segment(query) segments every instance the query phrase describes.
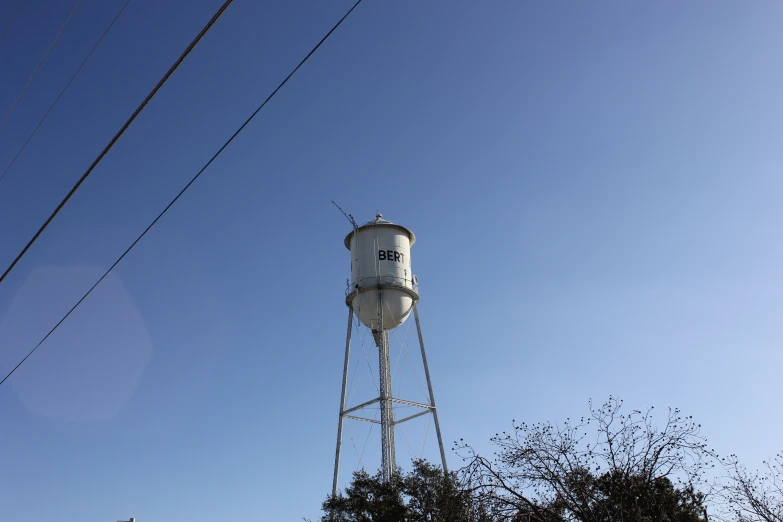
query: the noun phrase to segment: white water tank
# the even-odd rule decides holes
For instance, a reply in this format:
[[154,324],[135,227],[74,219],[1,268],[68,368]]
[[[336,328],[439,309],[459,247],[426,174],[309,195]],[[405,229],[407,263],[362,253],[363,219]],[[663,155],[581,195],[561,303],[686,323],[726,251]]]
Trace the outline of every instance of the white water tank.
[[346,236],[344,242],[351,254],[351,277],[350,284],[346,292],[346,303],[351,306],[361,322],[373,330],[390,330],[400,325],[407,319],[418,296],[414,288],[414,277],[411,271],[410,248],[415,242],[415,235],[408,229],[385,220],[378,214],[375,219],[358,227]]

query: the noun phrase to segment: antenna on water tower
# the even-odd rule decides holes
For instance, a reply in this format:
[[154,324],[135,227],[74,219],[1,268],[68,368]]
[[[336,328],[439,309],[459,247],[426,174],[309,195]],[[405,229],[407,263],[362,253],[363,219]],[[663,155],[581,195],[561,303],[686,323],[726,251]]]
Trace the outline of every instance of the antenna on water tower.
[[[345,300],[349,312],[336,449],[332,495],[337,494],[343,424],[346,418],[381,424],[381,467],[384,480],[389,480],[396,471],[395,443],[394,438],[396,425],[429,413],[433,416],[444,472],[448,472],[442,439],[417,309],[417,279],[411,272],[410,249],[417,239],[409,229],[385,220],[379,212],[374,219],[360,226],[338,206],[353,225],[353,230],[345,237],[344,244],[351,252],[351,278]],[[389,332],[407,320],[412,311],[414,315],[429,394],[429,403],[425,404],[394,397],[392,391],[391,363],[389,349]],[[353,314],[372,331],[379,358],[379,396],[352,408],[346,405],[346,390],[348,375]],[[420,408],[419,412],[399,420],[394,419],[394,403]],[[359,417],[360,410],[375,403],[380,405],[381,421]]]

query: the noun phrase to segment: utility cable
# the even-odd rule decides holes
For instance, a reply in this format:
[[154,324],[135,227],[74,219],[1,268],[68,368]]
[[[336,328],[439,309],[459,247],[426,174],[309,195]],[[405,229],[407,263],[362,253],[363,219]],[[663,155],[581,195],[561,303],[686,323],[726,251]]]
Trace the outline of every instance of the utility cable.
[[109,31],[130,2],[130,0],[126,0],[122,7],[84,59],[44,115],[12,160],[0,176],[0,182],[11,168],[47,118],[50,113],[80,72]]
[[68,24],[84,0],[78,0],[74,8],[63,25],[55,38],[45,53],[43,57],[29,78],[6,115],[0,124],[0,128],[2,128],[9,117],[41,67],[51,51],[59,39]]
[[[408,352],[407,347],[404,342],[400,348],[405,352],[405,358],[409,363],[415,374],[420,387],[425,397],[428,397],[418,373]],[[390,307],[391,306],[386,302],[386,306],[395,323],[398,323],[398,321]],[[426,399],[422,402],[427,403],[429,399]],[[407,336],[407,329],[406,334]]]
[[[367,333],[370,329],[365,327],[365,332],[364,336],[362,340],[361,347],[364,354],[368,369],[374,385],[380,396],[380,387],[379,383],[375,381],[374,375],[372,371],[372,367],[367,350],[365,348],[365,341]],[[354,316],[354,321],[356,326],[357,332],[360,328],[360,325],[358,317],[358,312]]]
[[10,19],[9,20],[3,30],[0,34],[0,39],[1,41],[10,26],[20,8],[24,1],[25,0],[20,0],[20,1],[15,9],[12,14]]
[[203,37],[231,4],[234,0],[226,0],[224,3],[170,68],[115,135],[59,204],[48,218],[0,277],[1,284],[7,276],[56,216],[104,157],[155,95]]
[[[360,461],[359,461],[363,469],[363,465],[362,461],[368,442],[373,430],[375,423],[371,423],[370,426],[360,457]],[[378,412],[376,410],[373,414],[373,420],[375,420]],[[359,469],[358,467],[357,470]]]
[[[288,81],[320,47],[354,10],[363,0],[358,0],[312,49],[274,90],[255,110],[181,190],[171,201],[95,283],[39,342],[0,382],[0,386],[33,354],[90,294],[125,257],[201,175],[219,156]],[[228,0],[216,15],[218,17],[233,0]],[[217,19],[214,17],[210,24]]]
[[[358,370],[362,360],[358,357],[356,357],[356,362],[352,376],[352,380],[348,390],[347,398],[345,403],[350,405],[353,395],[354,391],[354,387],[357,383],[357,378],[359,374]],[[361,341],[361,346],[366,355],[366,350],[364,349],[364,345],[369,329],[365,329],[364,334]],[[370,374],[372,378],[372,370],[370,367]],[[369,360],[367,357],[368,364],[369,366]],[[364,367],[362,366],[362,372]],[[374,376],[373,378],[373,384],[374,382]]]
[[415,457],[413,449],[408,440],[403,430],[401,425],[396,427],[396,431],[399,431],[405,444],[407,450],[412,460],[415,460],[416,457]]
[[428,433],[432,420],[432,415],[428,415],[428,423],[423,436],[419,449],[419,456],[420,460],[423,457],[424,447],[427,439]]

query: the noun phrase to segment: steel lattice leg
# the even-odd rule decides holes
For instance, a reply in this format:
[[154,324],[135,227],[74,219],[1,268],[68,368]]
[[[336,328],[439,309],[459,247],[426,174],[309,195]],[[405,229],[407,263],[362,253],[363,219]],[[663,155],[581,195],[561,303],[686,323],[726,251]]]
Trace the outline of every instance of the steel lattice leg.
[[426,377],[432,410],[438,441],[442,461],[443,471],[447,474],[448,470],[441,432],[438,417],[430,375],[426,355],[417,307],[415,303],[413,308],[422,357],[424,369]]
[[346,338],[346,344],[342,385],[339,415],[335,460],[332,495],[335,496],[337,495],[339,469],[341,448],[342,430],[343,426],[346,395],[346,390],[349,366],[350,344],[351,340],[353,311],[349,305],[348,310],[348,322]]

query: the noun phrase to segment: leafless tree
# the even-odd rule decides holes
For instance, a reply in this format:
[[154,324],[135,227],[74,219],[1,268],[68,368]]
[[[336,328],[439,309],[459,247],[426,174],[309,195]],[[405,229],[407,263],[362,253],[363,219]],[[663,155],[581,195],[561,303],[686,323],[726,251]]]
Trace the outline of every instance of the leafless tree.
[[777,454],[774,458],[763,463],[765,468],[761,471],[750,472],[740,464],[736,455],[731,455],[723,460],[729,475],[717,481],[716,488],[718,496],[726,508],[719,518],[723,520],[730,520],[738,522],[783,522],[783,452]]
[[461,471],[462,476],[479,498],[504,520],[572,521],[597,522],[630,520],[673,521],[705,521],[704,496],[698,491],[704,480],[704,472],[714,465],[713,455],[700,433],[700,425],[676,409],[669,410],[660,429],[653,423],[653,408],[623,413],[621,400],[611,398],[599,407],[590,406],[590,414],[574,422],[569,419],[562,424],[540,423],[531,425],[513,422],[513,432],[497,434],[491,441],[498,448],[492,459],[483,457],[462,441],[456,443],[458,453],[465,459],[466,465]]

